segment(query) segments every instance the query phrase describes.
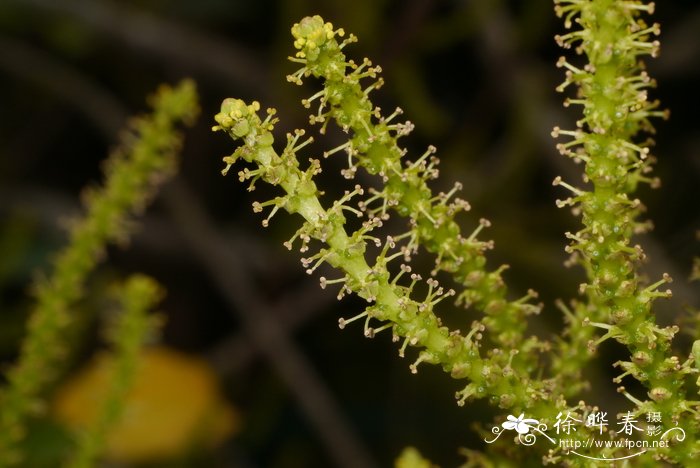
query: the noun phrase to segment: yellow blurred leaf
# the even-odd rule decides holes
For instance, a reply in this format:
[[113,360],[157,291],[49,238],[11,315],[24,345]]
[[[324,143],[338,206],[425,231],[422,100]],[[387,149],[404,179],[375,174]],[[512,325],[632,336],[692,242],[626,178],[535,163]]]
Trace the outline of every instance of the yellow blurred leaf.
[[416,448],[412,447],[406,447],[395,461],[395,468],[437,468],[430,461],[424,458]]
[[[200,445],[213,446],[230,436],[238,427],[238,418],[234,410],[224,399],[220,392],[216,376],[206,362],[162,347],[154,347],[143,350],[133,387],[126,400],[123,416],[109,436],[105,455],[112,460],[130,462],[152,460],[175,456],[192,447]],[[57,391],[53,407],[57,419],[75,430],[80,430],[90,425],[99,413],[99,409],[105,398],[109,385],[111,357],[105,354],[98,356],[85,368],[71,378]]]

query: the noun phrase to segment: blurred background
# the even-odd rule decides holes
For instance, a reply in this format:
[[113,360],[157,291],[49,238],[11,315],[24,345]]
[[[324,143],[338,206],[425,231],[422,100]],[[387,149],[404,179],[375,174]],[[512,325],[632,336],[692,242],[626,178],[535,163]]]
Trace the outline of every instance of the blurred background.
[[[293,54],[290,26],[306,15],[318,14],[361,39],[345,51],[356,62],[366,56],[382,66],[386,85],[372,95],[387,114],[400,105],[417,129],[401,141],[415,159],[429,143],[437,146],[443,176],[432,185],[436,193],[460,180],[473,210],[460,218],[468,234],[485,215],[495,225],[481,236],[496,242],[490,265],[510,264],[506,277],[514,298],[536,288],[546,308],[531,329],[546,338],[562,326],[553,299],[576,297],[581,271],[564,268],[564,231],[579,229],[571,213],[554,207],[554,198],[567,196],[550,184],[555,175],[578,183],[580,169],[557,153],[549,133],[555,124],[570,129],[580,110],[561,107],[564,96],[553,91],[564,74],[553,65],[560,54],[552,37],[563,29],[549,0],[354,0],[197,0],[5,0],[0,3],[0,357],[6,366],[15,360],[31,301],[28,288],[36,271],[45,271],[52,253],[65,243],[65,221],[79,214],[82,187],[101,181],[100,163],[114,146],[128,116],[146,110],[145,99],[160,83],[191,77],[197,81],[203,111],[197,126],[187,131],[179,172],[149,208],[129,245],[111,248],[108,259],[91,278],[88,293],[78,308],[86,318],[86,331],[65,379],[69,382],[101,346],[101,316],[109,283],[138,271],[154,276],[169,292],[161,308],[167,319],[160,346],[175,357],[157,362],[174,373],[146,382],[156,395],[173,394],[173,411],[183,411],[199,399],[206,411],[226,416],[227,427],[213,435],[199,427],[164,454],[141,460],[122,460],[126,466],[318,467],[389,466],[404,446],[413,444],[439,465],[454,466],[462,460],[459,447],[479,449],[482,443],[473,426],[479,421],[489,429],[492,416],[500,413],[481,400],[459,409],[451,396],[463,387],[432,365],[413,376],[388,335],[366,340],[359,325],[338,330],[337,319],[360,313],[363,304],[352,299],[336,302],[335,291],[318,288],[318,276],[333,276],[327,269],[309,278],[300,266],[298,252],[289,253],[281,244],[299,227],[299,220],[279,213],[265,231],[250,204],[275,195],[265,186],[249,194],[235,176],[221,177],[222,158],[234,149],[230,139],[209,130],[223,97],[256,99],[279,110],[278,143],[286,131],[307,126],[308,112],[298,102],[320,88],[311,78],[301,88],[287,83],[285,76],[297,68],[285,58]],[[673,323],[688,306],[700,304],[698,287],[687,284],[693,256],[698,255],[700,156],[698,85],[700,75],[700,4],[695,0],[659,1],[654,19],[662,24],[662,53],[659,59],[645,61],[660,85],[651,95],[672,111],[669,122],[657,122],[656,173],[664,181],[661,190],[640,190],[656,229],[640,240],[651,260],[645,267],[652,279],[667,271],[675,278],[673,299],[658,307],[661,323]],[[60,422],[38,421],[27,443],[35,466],[54,466],[66,443]],[[590,370],[593,386],[590,397],[611,409],[619,404],[608,359],[625,355],[614,345],[605,345],[599,367]],[[344,166],[340,158],[326,160],[321,188],[347,183],[335,174]],[[445,308],[446,322],[464,330],[478,314]],[[172,426],[145,423],[138,440],[167,438]],[[339,134],[331,132],[304,153],[313,158],[338,143]],[[197,383],[213,379],[216,391]]]

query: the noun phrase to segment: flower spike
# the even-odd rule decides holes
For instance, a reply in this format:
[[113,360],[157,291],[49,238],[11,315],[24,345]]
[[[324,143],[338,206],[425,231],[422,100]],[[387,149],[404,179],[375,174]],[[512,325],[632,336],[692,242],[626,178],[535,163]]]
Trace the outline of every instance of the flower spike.
[[[344,34],[316,16],[303,20],[292,28],[297,52],[294,62],[303,64],[303,68],[290,76],[290,81],[298,83],[307,76],[323,76],[327,86],[302,103],[308,107],[317,102],[320,107],[310,120],[324,124],[333,121],[353,135],[350,140],[324,153],[325,157],[343,151],[347,153],[349,167],[343,175],[354,176],[358,166],[382,178],[385,186],[368,190],[358,185],[324,208],[314,179],[320,168],[320,162],[312,159],[307,170],[300,169],[299,154],[311,140],[303,140],[302,130],[287,136],[287,144],[280,155],[274,148],[274,110],[269,110],[264,121],[258,114],[261,105],[226,98],[217,116],[215,130],[225,132],[241,144],[231,155],[224,158],[225,172],[240,160],[255,165],[254,169],[242,169],[241,180],[261,181],[280,187],[285,193],[268,201],[254,203],[254,212],[271,206],[270,217],[282,210],[302,216],[303,224],[285,245],[289,250],[297,240],[303,253],[312,249],[312,239],[323,244],[318,251],[301,259],[307,273],[313,274],[323,262],[341,271],[337,279],[320,278],[321,288],[340,283],[338,298],[352,292],[368,302],[367,310],[351,318],[338,320],[341,328],[364,317],[364,336],[371,337],[390,328],[395,341],[404,338],[400,355],[410,346],[423,348],[410,368],[414,373],[419,363],[439,363],[453,376],[477,382],[482,392],[496,394],[504,383],[514,391],[506,403],[524,408],[533,391],[545,399],[548,391],[543,383],[533,381],[527,392],[517,389],[521,381],[531,381],[527,373],[512,370],[533,367],[535,353],[520,353],[516,359],[509,353],[493,353],[488,357],[481,357],[476,344],[484,337],[485,325],[479,324],[466,337],[443,326],[434,309],[447,298],[458,295],[455,290],[441,287],[433,277],[424,281],[420,275],[412,272],[409,262],[421,244],[437,255],[436,272],[444,270],[454,273],[472,292],[469,303],[478,304],[495,317],[486,323],[497,332],[491,339],[514,343],[525,324],[519,319],[532,312],[531,295],[511,303],[504,300],[505,289],[500,270],[483,273],[481,255],[492,243],[477,240],[478,233],[491,223],[482,219],[472,234],[463,238],[453,216],[469,209],[468,203],[455,197],[462,185],[457,184],[447,193],[433,194],[425,182],[438,176],[436,150],[432,145],[415,161],[403,163],[405,151],[396,145],[396,139],[410,131],[412,124],[391,122],[401,111],[384,118],[369,100],[369,92],[381,86],[380,69],[367,60],[358,65],[345,59],[341,52],[343,45],[335,40]],[[391,211],[409,219],[410,229],[402,234],[383,237],[373,232],[381,228]],[[361,226],[351,233],[346,226],[348,213],[364,218]],[[366,258],[367,246],[375,246],[381,250],[372,264]],[[399,271],[392,275],[388,267],[400,259]],[[415,298],[419,284],[428,286],[419,299]],[[358,84],[361,79],[376,80],[364,89]],[[354,113],[345,113],[343,103],[355,109]],[[513,359],[531,362],[526,367]],[[489,369],[487,380],[480,370]]]

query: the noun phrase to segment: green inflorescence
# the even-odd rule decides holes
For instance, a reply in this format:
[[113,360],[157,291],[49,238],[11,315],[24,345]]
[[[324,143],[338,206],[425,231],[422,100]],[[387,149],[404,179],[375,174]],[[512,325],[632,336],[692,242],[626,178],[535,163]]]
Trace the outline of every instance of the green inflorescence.
[[158,316],[147,314],[163,296],[163,291],[154,280],[146,276],[137,274],[130,277],[123,286],[116,289],[121,307],[120,312],[109,329],[107,335],[113,349],[114,360],[110,370],[110,386],[95,422],[78,435],[76,448],[70,460],[64,465],[68,468],[87,468],[94,466],[106,443],[106,439],[111,428],[118,423],[124,409],[123,402],[132,386],[139,362],[139,354],[145,342],[151,338],[158,326]]
[[[649,223],[638,220],[644,206],[633,195],[641,182],[657,186],[658,180],[649,176],[652,159],[649,141],[639,142],[639,132],[652,132],[650,118],[667,116],[647,94],[654,81],[645,73],[639,56],[658,54],[659,25],[646,26],[640,15],[653,13],[653,3],[629,0],[555,0],[555,10],[569,29],[576,23],[580,29],[555,38],[563,48],[573,48],[587,60],[581,67],[562,57],[557,65],[567,70],[560,92],[575,84],[578,93],[564,102],[583,106],[583,116],[573,131],[556,127],[551,134],[571,139],[556,146],[562,154],[585,164],[583,189],[557,178],[553,182],[574,194],[556,204],[581,214],[583,229],[566,235],[572,262],[582,265],[589,280],[581,286],[582,299],[558,305],[566,317],[566,331],[550,343],[526,334],[527,316],[540,312],[532,290],[519,300],[510,300],[502,274],[506,266],[488,270],[485,254],[493,245],[477,238],[490,223],[482,219],[469,235],[463,235],[456,215],[469,210],[469,203],[456,197],[459,184],[447,193],[434,194],[429,185],[439,172],[433,146],[411,162],[397,141],[414,127],[410,122],[396,122],[400,108],[386,117],[368,95],[383,85],[380,68],[365,58],[360,64],[346,58],[343,49],[357,39],[318,16],[304,18],[291,29],[297,54],[289,59],[301,67],[287,78],[295,85],[310,77],[321,81],[323,88],[301,103],[307,108],[315,107],[309,121],[323,134],[332,123],[348,135],[347,142],[323,153],[324,157],[344,153],[349,164],[341,175],[354,180],[360,168],[379,182],[377,187],[356,186],[324,208],[314,177],[321,171],[321,161],[314,159],[302,170],[297,153],[312,141],[301,129],[289,135],[281,153],[274,148],[275,109],[268,109],[265,118],[259,117],[260,103],[249,104],[237,99],[225,99],[212,130],[224,132],[241,144],[225,161],[224,175],[241,159],[255,166],[238,172],[240,182],[250,181],[250,191],[258,180],[280,187],[285,193],[271,200],[252,204],[255,211],[271,210],[263,225],[281,209],[303,217],[303,224],[285,246],[299,245],[307,273],[312,274],[324,262],[339,270],[339,278],[320,278],[321,287],[339,286],[339,298],[351,292],[369,302],[366,310],[351,319],[339,319],[341,328],[356,320],[363,320],[367,338],[389,329],[402,357],[409,346],[420,349],[411,371],[424,362],[439,365],[454,378],[469,382],[457,395],[459,404],[481,397],[516,414],[524,412],[551,425],[556,412],[583,420],[598,408],[582,402],[569,404],[586,386],[582,371],[601,342],[612,338],[628,347],[631,360],[614,363],[624,371],[614,382],[631,377],[647,386],[647,398],[637,398],[622,387],[618,388],[634,405],[630,418],[658,411],[670,419],[662,426],[667,432],[680,424],[687,433],[670,447],[655,449],[653,465],[661,458],[688,466],[698,453],[696,401],[687,399],[686,376],[697,373],[694,351],[685,361],[674,355],[670,343],[678,328],[657,326],[652,309],[655,300],[671,295],[661,287],[671,281],[667,274],[653,284],[645,284],[638,271],[644,252],[631,242],[633,235],[648,229]],[[444,327],[436,312],[438,303],[453,295],[459,304],[484,314],[464,333]],[[568,457],[561,447],[544,447],[536,454],[542,462],[596,467],[592,459]],[[426,281],[412,270],[410,262],[420,247],[435,256],[435,267]],[[382,236],[378,231],[392,215],[408,220],[404,231]],[[634,456],[628,448],[600,448],[594,455],[610,459]],[[461,291],[443,288],[435,277],[451,276]],[[354,231],[345,216],[361,217],[361,226]],[[586,430],[569,435],[572,440],[586,440]],[[470,450],[474,467],[484,457]],[[503,444],[494,444],[490,450],[508,450]]]
[[[650,285],[644,284],[638,271],[639,263],[645,258],[641,246],[632,244],[632,235],[646,230],[650,224],[637,220],[644,207],[633,195],[640,182],[659,186],[659,180],[648,176],[654,159],[650,154],[651,141],[637,142],[640,132],[653,133],[650,117],[667,117],[668,112],[658,110],[659,101],[649,101],[647,89],[656,85],[645,71],[639,57],[645,55],[657,56],[660,43],[652,37],[660,35],[659,24],[648,25],[638,16],[641,11],[652,14],[655,4],[635,1],[555,1],[557,14],[564,17],[567,28],[575,19],[581,29],[555,38],[559,45],[567,49],[575,45],[577,53],[587,56],[587,64],[579,69],[562,56],[557,65],[566,68],[566,80],[558,89],[563,91],[570,83],[578,87],[577,99],[567,99],[564,103],[582,105],[584,115],[574,130],[553,129],[553,136],[566,135],[572,139],[557,146],[561,153],[585,164],[584,182],[589,183],[589,190],[576,188],[557,178],[553,184],[566,186],[574,195],[557,205],[570,206],[582,216],[583,229],[567,236],[571,241],[567,249],[588,274],[589,282],[581,286],[589,302],[584,321],[606,331],[590,345],[594,346],[611,337],[628,347],[632,359],[615,363],[624,372],[614,380],[620,383],[625,376],[632,376],[647,387],[649,400],[644,402],[635,399],[638,415],[652,410],[668,415],[675,421],[694,411],[685,399],[684,375],[695,371],[688,361],[682,364],[671,348],[671,340],[678,331],[678,326],[659,327],[652,310],[654,300],[671,296],[671,291],[658,289],[672,280],[668,275]],[[697,427],[695,422],[689,430]]]
[[0,392],[0,467],[15,465],[20,462],[22,455],[16,446],[24,437],[27,419],[42,413],[44,409],[44,393],[57,377],[57,373],[70,345],[65,335],[73,320],[71,309],[82,295],[87,276],[95,267],[101,258],[108,243],[126,239],[131,231],[130,218],[142,211],[161,183],[174,173],[177,153],[182,139],[176,128],[182,122],[192,122],[198,111],[196,93],[193,81],[184,81],[176,88],[163,86],[152,100],[153,114],[134,120],[121,148],[106,161],[105,169],[106,179],[104,185],[87,193],[85,199],[85,215],[72,224],[68,244],[56,257],[49,275],[35,285],[36,306],[30,316],[27,335],[22,344],[19,360],[7,373],[7,385]]
[[[246,105],[238,100],[226,100],[216,118],[219,128],[246,143],[226,160],[229,168],[239,157],[258,164],[258,169],[241,171],[241,179],[261,179],[284,188],[288,195],[253,206],[256,211],[272,205],[271,217],[280,207],[303,216],[307,221],[292,240],[300,239],[303,253],[312,238],[328,244],[320,253],[303,260],[311,274],[323,261],[344,270],[345,276],[335,280],[321,279],[322,287],[333,282],[343,283],[341,293],[354,292],[374,303],[360,317],[366,318],[365,335],[372,336],[379,330],[392,328],[396,341],[403,337],[402,356],[407,345],[425,347],[412,369],[420,362],[439,363],[456,378],[469,378],[472,382],[459,394],[462,403],[471,396],[499,395],[501,406],[524,408],[534,395],[546,399],[547,391],[543,384],[528,386],[527,370],[536,368],[536,352],[545,345],[532,337],[525,344],[518,340],[524,328],[522,316],[539,310],[527,301],[536,295],[532,291],[519,301],[506,301],[506,286],[500,275],[502,268],[492,272],[486,271],[484,253],[492,244],[477,239],[478,233],[489,224],[484,219],[469,236],[462,236],[454,218],[458,213],[470,209],[466,202],[457,198],[450,201],[459,187],[447,193],[433,194],[426,182],[437,176],[435,150],[432,146],[417,160],[409,163],[401,162],[405,152],[396,141],[413,127],[410,123],[392,123],[401,110],[384,119],[368,98],[368,93],[381,84],[381,79],[363,89],[360,79],[375,78],[379,70],[366,60],[359,66],[345,59],[342,48],[356,39],[352,35],[341,44],[335,38],[345,35],[318,17],[309,17],[291,29],[299,52],[292,60],[305,65],[288,80],[299,83],[302,77],[312,75],[324,79],[324,89],[303,104],[308,107],[315,98],[320,101],[319,112],[311,117],[312,123],[323,123],[322,133],[331,119],[354,136],[346,143],[325,153],[326,157],[341,151],[347,153],[349,166],[342,174],[351,179],[360,166],[384,180],[384,190],[369,189],[368,197],[351,207],[351,200],[364,194],[364,190],[358,186],[336,202],[326,215],[318,199],[318,190],[311,179],[321,164],[314,160],[306,172],[300,170],[294,153],[309,141],[296,145],[303,132],[290,137],[281,158],[272,149],[272,109],[263,123],[255,114],[258,104]],[[437,255],[434,274],[441,270],[452,273],[466,288],[457,299],[491,313],[483,323],[474,322],[470,333],[465,336],[441,326],[432,308],[446,296],[456,294],[453,290],[444,290],[433,277],[427,280],[428,296],[420,301],[409,298],[417,281],[422,281],[407,264],[420,245]],[[387,220],[392,212],[410,219],[408,230],[382,240],[369,234]],[[522,352],[495,353],[483,358],[477,348],[486,327],[493,332],[493,341],[511,350],[518,343]],[[361,229],[351,235],[344,231],[345,211],[367,217]],[[372,242],[382,249],[374,265],[368,266],[364,256],[366,242]],[[401,261],[396,275],[392,278],[386,265],[395,260]],[[390,322],[374,328],[369,326],[370,318]],[[410,281],[410,286],[404,286],[398,281],[402,276]],[[340,236],[348,238],[336,245]]]

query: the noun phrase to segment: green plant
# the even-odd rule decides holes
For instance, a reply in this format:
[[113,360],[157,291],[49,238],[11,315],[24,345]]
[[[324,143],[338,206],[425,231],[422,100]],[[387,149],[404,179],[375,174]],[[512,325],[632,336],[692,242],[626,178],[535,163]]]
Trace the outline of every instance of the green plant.
[[116,292],[120,298],[123,310],[116,318],[108,332],[108,338],[112,346],[116,361],[106,370],[112,377],[110,388],[94,425],[80,433],[76,449],[67,467],[77,468],[94,466],[105,445],[106,436],[122,415],[124,407],[123,402],[132,384],[139,361],[139,353],[144,343],[157,328],[157,316],[148,315],[149,310],[153,308],[163,294],[158,284],[150,278],[142,275],[133,275]]
[[[18,446],[25,435],[28,420],[43,413],[46,407],[46,392],[60,375],[72,344],[69,340],[71,330],[81,321],[73,309],[82,295],[87,277],[103,256],[107,244],[118,241],[125,242],[133,229],[130,218],[142,211],[161,183],[174,173],[181,137],[175,129],[180,122],[192,122],[197,113],[195,85],[190,81],[185,81],[176,88],[163,86],[150,102],[154,109],[152,115],[135,119],[131,122],[130,131],[124,134],[122,146],[106,162],[104,169],[106,175],[105,186],[87,191],[84,198],[86,215],[71,225],[68,245],[55,257],[50,274],[37,280],[34,290],[36,304],[29,319],[27,334],[22,344],[19,360],[7,373],[7,384],[0,393],[0,466],[15,465],[23,460]],[[142,314],[155,303],[156,287],[146,278],[133,278],[124,288],[124,315],[114,330],[112,340],[120,357],[113,397],[117,401],[135,366],[135,346],[144,339],[151,327]],[[103,417],[93,433],[85,435],[75,463],[80,466],[94,457],[103,433],[117,415],[120,406],[110,401]]]
[[[584,299],[557,304],[567,320],[564,332],[548,342],[526,334],[526,316],[540,312],[532,290],[518,300],[509,300],[501,268],[487,270],[485,253],[492,245],[477,238],[490,223],[482,219],[469,235],[462,235],[454,216],[469,209],[468,203],[455,197],[459,184],[447,193],[433,194],[428,183],[438,175],[434,147],[410,162],[396,140],[410,132],[413,124],[396,122],[400,109],[386,117],[370,100],[369,93],[383,85],[379,69],[366,59],[359,64],[347,59],[342,49],[357,39],[335,28],[318,16],[305,18],[291,29],[297,54],[290,59],[302,67],[287,78],[298,85],[309,76],[321,80],[323,88],[302,102],[305,107],[319,106],[309,119],[323,134],[332,122],[349,136],[348,141],[324,153],[324,158],[344,151],[349,161],[342,175],[352,180],[361,168],[371,177],[370,188],[359,183],[325,206],[314,178],[322,169],[319,159],[302,168],[297,154],[312,141],[301,129],[289,135],[282,151],[274,149],[275,109],[268,109],[264,119],[257,115],[261,105],[231,98],[224,100],[214,128],[243,143],[225,161],[224,175],[240,159],[255,166],[239,171],[239,181],[251,180],[250,191],[258,180],[280,187],[284,193],[270,200],[253,204],[254,211],[271,210],[263,226],[281,209],[303,217],[303,224],[285,246],[297,245],[302,253],[313,252],[301,260],[310,275],[324,262],[339,270],[339,278],[320,278],[321,287],[340,287],[339,298],[353,292],[369,303],[365,311],[349,319],[340,318],[340,328],[362,319],[367,338],[389,329],[402,357],[409,345],[420,350],[410,369],[415,373],[420,363],[438,364],[455,379],[467,379],[467,385],[457,393],[458,404],[481,397],[514,414],[495,432],[497,440],[503,430],[517,429],[522,444],[529,445],[532,430],[543,433],[545,426],[559,430],[566,421],[595,421],[600,409],[582,402],[571,404],[585,386],[581,372],[603,340],[614,339],[628,348],[631,359],[614,363],[623,370],[616,383],[629,376],[647,387],[646,398],[618,388],[634,404],[626,415],[629,425],[647,415],[664,414],[658,426],[664,440],[675,438],[673,445],[654,448],[653,457],[641,457],[633,445],[595,447],[583,444],[596,434],[634,439],[635,432],[614,431],[600,420],[566,435],[572,445],[538,446],[538,451],[515,450],[501,439],[489,446],[489,456],[468,451],[469,465],[488,465],[515,459],[593,466],[600,460],[614,458],[654,466],[660,458],[691,467],[699,449],[695,436],[698,429],[697,413],[687,377],[697,372],[698,340],[687,358],[678,358],[670,344],[679,327],[658,326],[652,308],[654,301],[671,294],[658,288],[671,281],[668,275],[650,285],[640,278],[639,263],[645,257],[641,247],[632,244],[632,235],[647,229],[649,224],[638,220],[644,205],[632,196],[640,183],[659,184],[648,175],[652,161],[649,141],[638,143],[639,131],[653,132],[649,118],[667,115],[646,94],[654,83],[644,71],[638,57],[657,54],[659,25],[647,26],[639,16],[653,13],[654,4],[630,0],[555,0],[555,10],[569,29],[576,23],[581,28],[556,38],[561,46],[585,56],[587,63],[577,66],[564,57],[556,64],[566,69],[566,78],[559,91],[576,84],[578,94],[564,103],[582,105],[584,114],[574,130],[553,129],[552,135],[572,138],[556,146],[562,154],[585,164],[583,190],[557,177],[553,182],[574,194],[556,204],[582,216],[582,230],[567,234],[572,261],[583,266],[589,280],[580,289]],[[484,313],[466,333],[443,326],[435,311],[437,304],[454,295],[458,304]],[[435,267],[425,282],[409,264],[420,247],[435,256]],[[404,230],[387,236],[376,233],[392,215],[409,219]],[[436,275],[453,282],[460,292],[439,285]],[[364,218],[357,228],[348,216]]]

